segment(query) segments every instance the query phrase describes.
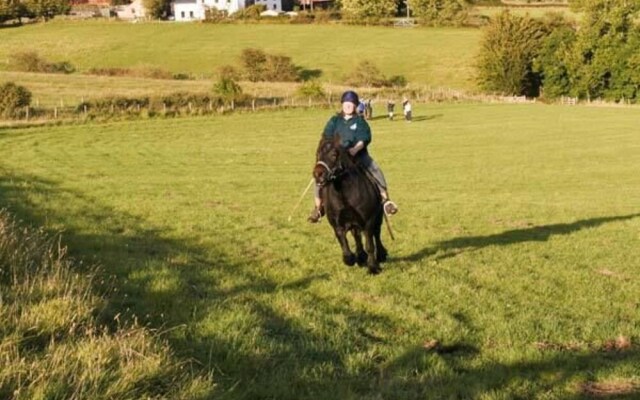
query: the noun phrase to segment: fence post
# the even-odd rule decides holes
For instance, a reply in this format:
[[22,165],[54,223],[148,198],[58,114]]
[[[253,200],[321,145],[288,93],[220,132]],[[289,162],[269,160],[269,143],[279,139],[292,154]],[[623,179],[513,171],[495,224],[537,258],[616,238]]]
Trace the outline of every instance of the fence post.
[[57,106],[54,106],[54,119],[57,119],[58,111]]
[[167,107],[165,101],[164,103],[163,101],[163,115],[165,115],[166,117]]
[[256,109],[256,101],[254,97],[252,100],[252,111],[254,111],[255,113]]
[[30,108],[27,104],[26,109],[26,120],[29,120]]

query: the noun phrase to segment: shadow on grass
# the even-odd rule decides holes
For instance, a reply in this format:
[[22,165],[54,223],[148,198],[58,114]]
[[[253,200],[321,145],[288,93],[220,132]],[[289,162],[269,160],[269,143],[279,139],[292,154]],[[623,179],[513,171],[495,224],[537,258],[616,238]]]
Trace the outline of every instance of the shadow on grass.
[[471,236],[461,237],[439,242],[432,246],[426,247],[412,254],[401,257],[390,257],[389,261],[403,261],[416,262],[435,255],[437,260],[453,257],[464,252],[473,251],[492,246],[506,246],[526,242],[544,242],[553,236],[568,235],[581,230],[600,226],[604,224],[628,220],[640,217],[640,212],[621,216],[600,217],[581,220],[570,223],[565,223],[537,226],[523,229],[509,230],[501,233],[483,236]]
[[[538,362],[507,364],[468,363],[482,352],[477,344],[462,342],[440,344],[431,348],[415,347],[390,358],[376,355],[376,346],[387,345],[400,326],[388,317],[354,307],[347,302],[332,302],[308,289],[317,282],[331,279],[326,272],[278,282],[261,271],[252,260],[232,260],[222,248],[202,247],[196,237],[173,238],[167,227],[152,227],[142,218],[116,210],[82,194],[65,189],[57,182],[0,169],[0,205],[29,223],[51,226],[64,226],[63,239],[72,254],[86,260],[99,262],[111,285],[96,287],[105,294],[107,304],[101,315],[104,324],[114,324],[114,316],[137,318],[152,329],[166,330],[165,337],[180,358],[196,361],[196,367],[213,373],[217,387],[210,394],[211,398],[255,399],[380,398],[475,398],[502,390],[512,394],[510,386],[529,378],[535,379],[552,375],[551,389],[574,379],[582,379],[617,362],[637,361],[637,353],[615,354],[553,354]],[[480,247],[498,243],[506,244],[529,240],[545,240],[552,234],[565,234],[584,228],[634,216],[601,218],[482,237],[461,238],[441,243],[443,249]],[[307,314],[316,313],[322,316],[323,328],[301,324],[301,320],[277,307],[273,297],[296,294],[292,302]],[[350,356],[372,357],[366,368],[353,368],[349,363]],[[454,318],[472,330],[478,329],[466,315],[456,314]],[[205,321],[229,318],[229,322],[210,328]],[[336,338],[332,324],[350,327]],[[47,207],[46,201],[32,202],[32,196],[51,200],[58,208]],[[230,246],[243,246],[235,238],[227,238]],[[444,363],[445,369],[433,367],[437,363]],[[116,287],[117,291],[106,291],[106,287]]]

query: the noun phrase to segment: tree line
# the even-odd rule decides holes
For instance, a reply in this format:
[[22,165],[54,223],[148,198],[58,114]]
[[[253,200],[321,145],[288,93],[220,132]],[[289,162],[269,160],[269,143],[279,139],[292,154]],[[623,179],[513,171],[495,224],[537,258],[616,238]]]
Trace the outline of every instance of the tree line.
[[0,0],[0,23],[13,20],[20,22],[21,18],[36,18],[46,20],[53,18],[56,15],[67,14],[71,9],[71,5],[69,0]]
[[583,16],[579,24],[569,23],[559,15],[552,15],[542,19],[517,16],[506,11],[493,20],[485,30],[478,61],[478,76],[481,86],[489,91],[518,95],[539,96],[550,99],[566,96],[588,99],[637,102],[640,95],[640,27],[638,23],[640,10],[640,0],[576,0],[571,3],[574,10],[582,12]]

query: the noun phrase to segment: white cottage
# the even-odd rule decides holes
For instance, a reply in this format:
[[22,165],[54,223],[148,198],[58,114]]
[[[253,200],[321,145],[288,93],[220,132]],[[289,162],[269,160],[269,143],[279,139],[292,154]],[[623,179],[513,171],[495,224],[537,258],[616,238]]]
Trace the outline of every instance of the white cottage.
[[205,17],[205,10],[214,8],[220,10],[225,11],[229,14],[233,14],[239,10],[254,4],[261,4],[266,6],[267,10],[282,11],[282,0],[174,0],[174,15],[176,21],[186,21],[203,20]]
[[116,8],[116,14],[119,19],[128,20],[136,20],[144,18],[146,14],[145,9],[142,3],[142,0],[134,0],[131,4],[118,6]]

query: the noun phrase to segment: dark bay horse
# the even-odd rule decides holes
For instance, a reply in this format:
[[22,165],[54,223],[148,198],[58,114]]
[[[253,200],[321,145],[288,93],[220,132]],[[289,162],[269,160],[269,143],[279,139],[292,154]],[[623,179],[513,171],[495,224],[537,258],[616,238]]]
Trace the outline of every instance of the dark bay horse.
[[[387,251],[383,245],[380,236],[383,217],[383,211],[380,194],[377,187],[367,175],[364,167],[358,165],[346,150],[341,147],[338,135],[332,140],[324,139],[320,141],[316,156],[316,164],[313,170],[313,175],[316,184],[322,188],[322,198],[327,218],[333,229],[342,249],[344,263],[349,266],[353,266],[356,262],[362,266],[367,265],[370,273],[375,274],[382,272],[379,263],[386,261]],[[356,255],[351,251],[347,237],[348,232],[352,233],[356,246]],[[365,245],[363,250],[362,235],[364,235]]]

